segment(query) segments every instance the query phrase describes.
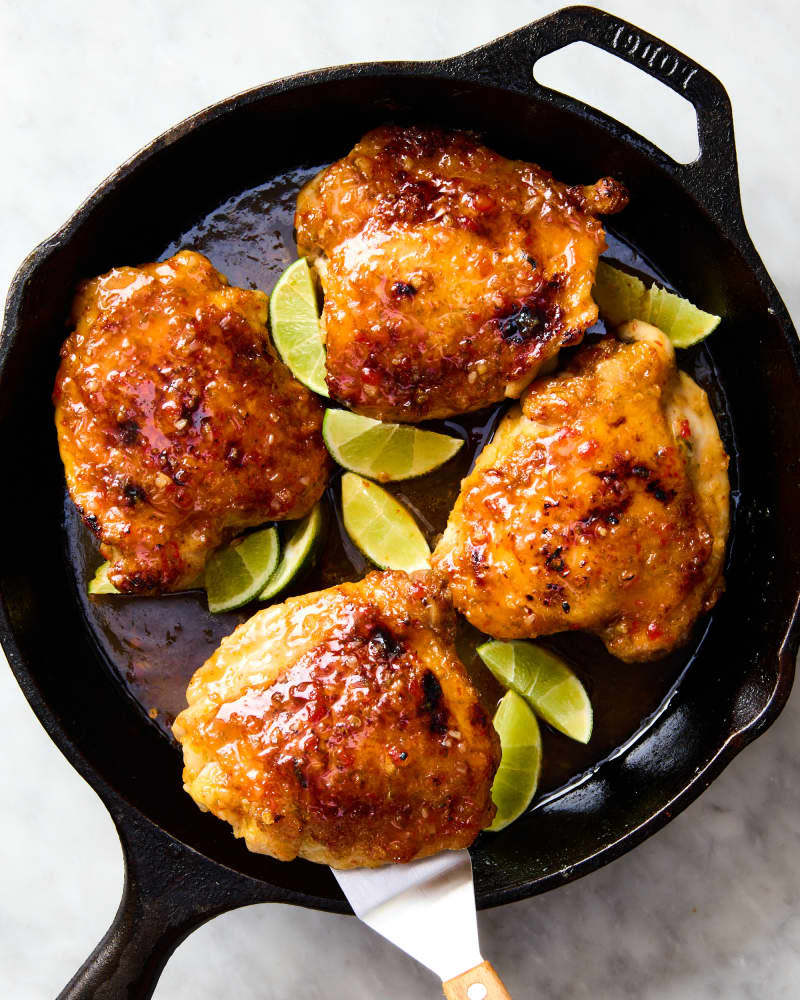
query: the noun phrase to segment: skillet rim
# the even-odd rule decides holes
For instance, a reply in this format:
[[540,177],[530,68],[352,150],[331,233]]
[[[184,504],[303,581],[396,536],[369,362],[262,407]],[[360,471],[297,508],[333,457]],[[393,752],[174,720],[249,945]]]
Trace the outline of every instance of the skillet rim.
[[[430,77],[445,82],[459,80],[501,90],[520,91],[519,78],[498,80],[476,73],[472,65],[490,59],[507,41],[520,38],[540,20],[464,54],[443,60],[357,63],[298,73],[233,95],[200,111],[162,133],[118,167],[88,195],[66,222],[28,255],[13,278],[7,300],[0,343],[0,381],[15,341],[27,283],[54,253],[67,248],[77,231],[123,180],[190,133],[231,112],[274,95],[311,86],[364,77]],[[622,833],[616,840],[565,871],[551,873],[524,884],[482,894],[477,904],[482,908],[526,898],[575,879],[615,859],[660,829],[705,790],[739,752],[768,728],[786,704],[794,678],[796,649],[800,643],[800,592],[776,654],[777,680],[762,710],[745,725],[730,734],[711,760],[667,803],[638,826]],[[190,852],[242,879],[273,891],[266,897],[326,910],[350,912],[343,899],[312,896],[276,886],[263,878],[252,878],[175,838],[114,788],[95,769],[60,718],[56,718],[19,649],[11,625],[4,593],[0,593],[0,640],[19,685],[45,730],[67,759],[98,794],[120,829],[130,811]],[[772,307],[796,371],[800,373],[800,345],[785,306],[752,243],[743,220],[737,185],[731,218],[724,220],[699,197],[688,177],[704,157],[684,168],[647,140],[605,114],[570,97],[549,90],[528,77],[523,92],[532,103],[544,101],[599,124],[616,139],[633,147],[661,167],[666,167],[691,201],[711,216],[712,226],[731,241]],[[579,10],[583,8],[570,8],[550,17]]]

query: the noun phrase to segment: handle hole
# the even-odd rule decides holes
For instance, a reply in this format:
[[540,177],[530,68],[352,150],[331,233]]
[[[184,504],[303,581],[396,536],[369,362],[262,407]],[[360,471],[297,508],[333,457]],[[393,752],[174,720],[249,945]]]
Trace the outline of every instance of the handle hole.
[[480,983],[472,983],[467,990],[467,994],[468,1000],[486,1000],[488,993],[486,986]]
[[651,141],[678,162],[689,163],[697,159],[700,153],[695,109],[690,102],[651,76],[611,54],[588,43],[577,41],[539,59],[534,65],[533,74],[538,83],[580,100],[620,121]]

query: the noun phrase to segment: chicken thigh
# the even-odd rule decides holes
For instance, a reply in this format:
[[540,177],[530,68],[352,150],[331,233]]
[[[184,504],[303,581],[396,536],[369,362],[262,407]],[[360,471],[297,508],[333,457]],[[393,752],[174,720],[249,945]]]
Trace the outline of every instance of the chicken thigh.
[[518,396],[542,364],[564,345],[577,343],[598,314],[590,293],[599,253],[606,247],[599,215],[620,211],[628,197],[620,182],[606,178],[591,186],[567,186],[534,164],[509,160],[480,144],[469,134],[436,129],[384,127],[367,134],[346,157],[323,170],[300,192],[295,220],[299,253],[308,256],[318,269],[325,299],[322,318],[327,350],[327,381],[332,396],[362,414],[386,420],[412,422],[473,411],[508,396]]
[[54,392],[59,446],[70,494],[86,523],[99,539],[102,555],[111,561],[110,580],[122,592],[143,594],[182,589],[196,580],[212,550],[244,528],[269,521],[304,516],[323,493],[330,465],[321,437],[322,409],[317,399],[294,378],[273,352],[266,330],[267,295],[230,286],[203,255],[185,250],[163,263],[117,268],[81,286],[73,307],[74,330],[64,344]]
[[448,576],[456,607],[479,629],[500,639],[532,638],[575,628],[596,632],[615,656],[628,661],[644,660],[663,655],[684,641],[698,615],[712,607],[723,588],[723,562],[729,523],[728,461],[706,395],[687,374],[677,371],[672,344],[658,329],[637,321],[622,327],[619,336],[582,349],[563,373],[534,381],[516,411],[508,415],[464,482],[446,530],[435,551],[432,564]]
[[293,599],[261,611],[237,629],[194,676],[187,691],[189,706],[177,717],[173,731],[184,747],[184,787],[198,805],[229,822],[251,850],[288,861],[298,856],[342,868],[381,865],[468,846],[495,815],[490,790],[500,755],[498,738],[454,649],[455,617],[441,581],[426,571],[416,574],[373,572],[362,580]]

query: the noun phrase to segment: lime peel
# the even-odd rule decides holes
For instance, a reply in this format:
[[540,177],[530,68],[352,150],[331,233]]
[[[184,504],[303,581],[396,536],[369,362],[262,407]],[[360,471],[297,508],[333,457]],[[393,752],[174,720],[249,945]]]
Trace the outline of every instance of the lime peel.
[[635,319],[650,323],[664,332],[676,347],[685,348],[697,343],[714,331],[721,321],[720,317],[701,310],[689,301],[654,284],[649,288],[638,278],[610,265],[601,260],[597,267],[593,294],[603,318],[613,326]]
[[500,683],[521,695],[541,718],[563,734],[584,744],[589,742],[593,726],[593,713],[590,700],[583,685],[567,664],[553,653],[533,643],[518,640],[506,642],[492,640],[477,647],[478,655]]
[[403,480],[423,475],[441,466],[455,455],[464,444],[464,440],[402,424],[385,423],[341,409],[328,409],[325,414],[322,431],[326,446],[331,455],[338,464],[351,471],[380,482]]

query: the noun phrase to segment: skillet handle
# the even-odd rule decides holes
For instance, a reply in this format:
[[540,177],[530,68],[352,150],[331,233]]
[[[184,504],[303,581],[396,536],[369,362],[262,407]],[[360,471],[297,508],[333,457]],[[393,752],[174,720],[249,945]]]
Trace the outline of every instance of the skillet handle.
[[489,962],[485,961],[482,964],[454,978],[443,983],[443,989],[445,1000],[495,1000],[513,1000],[494,969]]
[[662,153],[670,169],[696,197],[719,218],[730,220],[732,212],[741,216],[741,207],[731,102],[725,89],[716,77],[699,64],[663,41],[616,16],[590,6],[571,6],[557,11],[462,57],[472,71],[472,75],[526,92],[534,88],[547,103],[567,107],[573,100],[533,80],[533,67],[540,58],[577,41],[587,42],[620,58],[656,79],[689,101],[696,110],[700,155],[693,163],[679,164]]
[[60,994],[58,1000],[147,1000],[151,997],[164,966],[175,949],[192,931],[218,914],[249,903],[270,901],[262,884],[239,876],[191,851],[126,807],[124,816],[114,815],[125,858],[125,879],[121,903],[109,930],[80,969]]

